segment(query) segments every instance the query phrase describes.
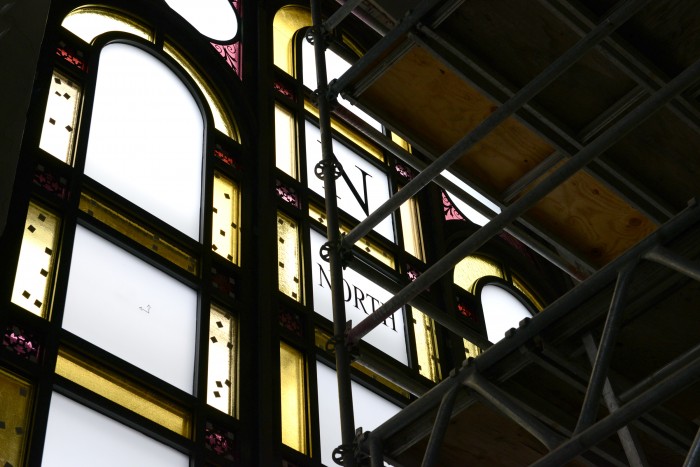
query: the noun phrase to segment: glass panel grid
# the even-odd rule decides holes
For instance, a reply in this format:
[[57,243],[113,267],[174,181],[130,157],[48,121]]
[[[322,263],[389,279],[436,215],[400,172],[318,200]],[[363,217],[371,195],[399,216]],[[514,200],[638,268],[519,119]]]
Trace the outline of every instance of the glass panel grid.
[[24,465],[25,448],[30,420],[32,393],[32,385],[26,381],[0,369],[0,417],[0,465],[7,466],[17,466]]
[[285,343],[281,342],[280,349],[281,409],[282,433],[282,443],[302,453],[307,453],[306,406],[305,383],[305,365],[302,353]]
[[239,252],[240,248],[240,191],[237,184],[215,171],[213,184],[212,231],[212,250],[234,264],[240,264]]
[[48,314],[47,297],[54,270],[60,219],[55,215],[35,204],[30,202],[26,219],[24,232],[11,300],[15,304],[36,315],[47,318]]
[[231,416],[238,417],[239,345],[238,322],[235,316],[213,305],[210,311],[208,365],[207,402],[210,406],[214,407]]
[[159,397],[132,383],[124,378],[90,364],[63,350],[60,350],[56,364],[56,374],[84,387],[95,393],[132,411],[184,437],[190,437],[190,416],[182,409],[166,403]]
[[278,230],[278,286],[280,291],[286,295],[297,301],[302,302],[301,271],[300,235],[298,223],[290,217],[278,212],[278,222],[277,226]]
[[193,274],[198,274],[198,261],[193,255],[189,254],[144,226],[135,222],[89,194],[82,193],[80,198],[79,209],[89,215],[160,255],[174,264]]
[[77,126],[78,112],[81,103],[82,87],[55,70],[52,76],[43,123],[39,146],[43,150],[65,163],[71,164]]

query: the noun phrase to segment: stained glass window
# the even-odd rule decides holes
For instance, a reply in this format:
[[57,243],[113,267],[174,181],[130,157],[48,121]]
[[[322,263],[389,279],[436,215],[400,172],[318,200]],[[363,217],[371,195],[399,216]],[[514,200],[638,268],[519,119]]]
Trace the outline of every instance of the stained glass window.
[[481,291],[481,298],[488,339],[492,342],[497,342],[503,338],[507,330],[518,327],[520,321],[524,318],[533,316],[532,314],[524,304],[513,294],[504,288],[494,284],[486,284]]
[[207,403],[227,414],[237,417],[238,413],[239,350],[238,343],[239,335],[238,320],[234,315],[216,306],[212,306],[210,312],[208,366],[207,393]]
[[186,467],[190,465],[188,456],[145,435],[62,395],[54,392],[51,398],[42,462],[43,466],[88,465],[98,465],[108,467],[121,467],[131,465],[147,465],[153,467]]
[[300,236],[298,223],[291,218],[281,213],[278,213],[277,223],[278,235],[278,287],[281,292],[295,300],[300,302],[302,301],[301,268]]
[[0,370],[0,415],[0,463],[4,466],[17,466],[24,465],[25,445],[29,433],[29,424],[31,412],[32,386],[26,381],[2,370]]
[[52,76],[39,146],[42,149],[58,159],[66,163],[72,163],[72,158],[77,128],[78,112],[81,102],[82,88],[62,73],[55,71]]
[[412,308],[413,325],[416,347],[416,353],[418,361],[418,369],[420,374],[433,381],[437,382],[441,380],[441,370],[438,362],[439,354],[437,346],[435,327],[434,321],[416,308]]
[[458,285],[465,290],[472,292],[475,284],[481,278],[485,276],[494,276],[500,278],[504,277],[501,267],[494,262],[478,256],[469,256],[461,261],[455,266],[454,273],[454,283]]
[[149,41],[153,41],[153,34],[151,30],[131,19],[119,13],[104,8],[96,7],[81,7],[68,14],[62,22],[62,26],[76,35],[89,44],[98,36],[107,32],[118,31],[135,35]]
[[228,0],[200,0],[195,3],[187,0],[165,0],[168,5],[185,19],[202,34],[212,39],[220,41],[228,41],[234,38],[238,30],[238,20],[231,4]]
[[12,296],[12,302],[28,311],[44,318],[48,317],[47,297],[56,261],[56,251],[60,222],[58,216],[34,203],[30,203],[28,210]]
[[212,249],[222,257],[235,264],[240,264],[239,258],[240,246],[240,191],[236,183],[216,171],[214,175],[213,192],[212,225]]
[[307,452],[306,415],[305,372],[304,359],[302,353],[282,341],[280,345],[280,364],[281,400],[282,442],[286,445],[304,453]]
[[184,83],[163,62],[141,49],[127,44],[113,43],[104,47],[101,52],[89,136],[85,169],[86,174],[195,239],[199,239],[200,211],[204,123],[201,110]]
[[297,178],[297,163],[295,119],[291,112],[286,109],[279,104],[275,104],[275,142],[276,164],[277,168],[294,178]]
[[140,368],[189,393],[193,392],[196,325],[197,295],[195,291],[172,277],[79,225],[76,230],[63,321],[64,328]]

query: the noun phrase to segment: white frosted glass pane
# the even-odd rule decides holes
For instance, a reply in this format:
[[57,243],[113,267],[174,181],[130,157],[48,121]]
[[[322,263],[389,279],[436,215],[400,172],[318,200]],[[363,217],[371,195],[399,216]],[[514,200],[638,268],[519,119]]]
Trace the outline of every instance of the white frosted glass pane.
[[[332,459],[332,451],[341,444],[342,438],[340,428],[339,409],[336,371],[323,364],[316,362],[318,388],[319,424],[322,462],[328,466],[336,465]],[[362,427],[364,431],[373,430],[401,410],[400,408],[359,384],[352,381],[353,408],[356,427]]]
[[[333,151],[337,159],[342,165],[347,175],[358,194],[359,199],[353,193],[346,180],[342,177],[336,180],[338,203],[339,208],[361,221],[390,198],[389,177],[381,170],[339,142],[333,139]],[[322,155],[319,128],[310,122],[306,120],[306,137],[307,175],[309,187],[321,196],[325,195],[324,182],[316,177],[314,170],[316,164],[322,159]],[[396,241],[393,224],[393,216],[389,216],[376,226],[374,231],[392,241]]]
[[202,34],[212,39],[220,41],[227,41],[233,39],[238,29],[238,22],[232,6],[229,0],[166,0],[167,4],[184,18]]
[[195,239],[199,239],[201,184],[201,175],[203,155],[203,116],[191,93],[174,73],[151,54],[131,45],[114,43],[106,46],[101,50],[85,168],[86,174]]
[[[344,282],[344,292],[346,319],[352,321],[354,326],[393,296],[392,294],[350,268],[343,270]],[[313,301],[315,312],[333,321],[332,310],[329,264],[320,257],[319,250],[326,241],[326,237],[314,231],[310,231],[313,287]],[[403,310],[399,310],[365,336],[363,340],[404,364],[408,364],[406,342],[404,332]]]
[[[312,90],[317,90],[316,64],[314,48],[307,40],[302,40],[302,47],[303,84]],[[325,54],[327,73],[327,81],[330,83],[333,79],[337,79],[351,67],[351,64],[332,51],[327,49]],[[348,109],[367,123],[379,131],[382,131],[382,125],[375,119],[370,116],[365,112],[352,104],[338,94],[338,102],[344,107]]]
[[[472,196],[483,204],[492,211],[497,214],[501,212],[500,208],[473,188],[448,171],[443,171],[440,175],[444,177]],[[465,202],[461,200],[455,195],[447,191],[450,198],[460,211],[463,214],[471,221],[478,225],[482,226],[489,222],[489,219]]]
[[496,285],[487,285],[482,288],[481,294],[481,298],[488,340],[494,343],[504,338],[505,332],[512,328],[517,328],[521,319],[533,316],[522,302],[508,291]]
[[189,393],[193,392],[196,327],[197,296],[195,291],[159,270],[79,225],[76,232],[63,321],[64,328],[115,355]]
[[42,463],[42,467],[64,467],[87,466],[113,467],[134,466],[164,467],[189,466],[189,460],[186,455],[171,448],[110,418],[84,406],[58,393],[52,393]]

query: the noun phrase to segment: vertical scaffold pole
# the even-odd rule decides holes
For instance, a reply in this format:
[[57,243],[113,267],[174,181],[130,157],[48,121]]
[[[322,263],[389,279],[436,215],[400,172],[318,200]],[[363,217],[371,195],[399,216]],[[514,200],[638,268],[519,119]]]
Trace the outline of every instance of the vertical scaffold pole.
[[321,170],[315,170],[322,173],[325,189],[325,204],[327,221],[328,256],[330,265],[332,304],[333,313],[336,365],[342,445],[342,464],[346,467],[355,467],[353,447],[355,432],[350,373],[350,364],[349,351],[345,344],[346,321],[342,268],[340,250],[341,243],[337,212],[336,177],[340,172],[333,154],[327,75],[325,55],[326,43],[321,14],[320,0],[311,0],[311,9],[313,25],[312,29],[316,66],[320,137],[321,137],[322,155]]

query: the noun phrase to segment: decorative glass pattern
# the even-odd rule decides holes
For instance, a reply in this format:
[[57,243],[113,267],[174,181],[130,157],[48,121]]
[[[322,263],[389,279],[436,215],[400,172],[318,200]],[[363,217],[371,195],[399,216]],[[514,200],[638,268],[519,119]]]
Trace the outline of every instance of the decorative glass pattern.
[[453,204],[450,198],[444,190],[440,193],[442,193],[443,211],[444,217],[446,221],[456,220],[460,221],[464,221],[465,217],[461,213],[457,207]]
[[467,340],[468,339],[463,339],[463,343],[465,352],[465,357],[466,359],[470,358],[474,358],[478,356],[478,355],[482,353],[482,349],[473,343]]
[[214,123],[216,129],[235,141],[240,142],[240,136],[234,121],[228,115],[221,103],[221,101],[202,76],[175,47],[166,42],[163,46],[163,51],[173,58],[188,74],[197,85],[204,96],[211,111]]
[[434,321],[426,315],[414,307],[412,310],[413,322],[413,327],[415,339],[419,373],[432,381],[437,382],[441,380],[441,372],[439,364],[439,358]]
[[213,152],[214,157],[215,157],[230,167],[236,170],[242,170],[242,167],[237,159],[219,145],[217,145]]
[[291,100],[296,100],[295,93],[282,83],[278,81],[276,81],[273,85],[273,87],[275,91]]
[[3,336],[3,345],[6,349],[15,354],[30,361],[37,361],[40,347],[39,341],[31,334],[16,326],[11,326],[6,329]]
[[66,45],[62,41],[56,49],[56,55],[62,58],[67,62],[74,66],[81,71],[86,72],[88,68],[83,55],[84,55],[82,51],[73,49],[73,48]]
[[194,256],[175,246],[173,242],[163,238],[152,230],[130,219],[89,194],[81,193],[79,209],[84,212],[142,245],[157,253],[174,264],[193,274],[198,274],[198,261]]
[[42,462],[45,466],[62,466],[66,465],[112,467],[135,466],[164,467],[187,467],[191,464],[187,455],[115,420],[93,410],[58,393],[54,392],[51,397]]
[[34,203],[30,202],[28,210],[12,295],[12,302],[30,312],[44,318],[48,317],[47,297],[55,265],[60,220],[57,216]]
[[240,264],[240,191],[238,185],[216,171],[214,175],[212,217],[212,250],[222,257],[235,264]]
[[184,410],[171,404],[167,404],[161,397],[120,376],[91,364],[64,350],[60,350],[56,364],[56,374],[76,383],[103,397],[124,407],[184,437],[190,437],[190,417]]
[[300,236],[298,223],[290,217],[278,212],[277,220],[278,236],[278,286],[280,291],[286,295],[297,301],[302,302],[301,270]]
[[298,168],[296,141],[296,130],[295,119],[292,113],[279,104],[275,103],[275,144],[276,164],[277,168],[292,177],[298,179],[297,166]]
[[54,71],[51,80],[40,140],[39,147],[56,158],[68,164],[72,163],[72,157],[77,127],[78,111],[81,102],[82,88],[60,72]]
[[34,173],[33,181],[34,185],[42,188],[45,192],[62,200],[67,200],[70,192],[68,188],[68,182],[66,178],[59,176],[47,171],[46,170],[43,165],[38,165]]
[[216,306],[212,306],[210,312],[207,392],[207,404],[231,416],[238,417],[238,392],[239,370],[239,331],[237,318],[231,314]]
[[414,176],[412,169],[408,166],[400,163],[395,163],[394,167],[397,174],[406,181],[411,181]]
[[301,208],[301,203],[297,194],[295,190],[291,187],[286,186],[280,181],[276,179],[276,193],[279,198],[297,208]]
[[297,313],[291,310],[285,308],[281,308],[279,312],[279,323],[282,328],[286,330],[293,335],[302,338],[304,334],[303,325],[301,316]]
[[25,449],[30,420],[32,395],[32,387],[30,383],[22,379],[0,369],[0,417],[0,465],[7,466],[19,466],[24,465]]
[[301,28],[312,25],[311,15],[308,8],[297,6],[284,6],[276,12],[273,22],[273,60],[274,64],[289,75],[294,76],[295,72],[294,68],[293,51],[293,39],[296,32]]
[[212,41],[211,44],[214,48],[224,60],[229,67],[240,77],[242,72],[241,67],[241,53],[242,45],[240,41],[232,44],[220,44]]
[[282,443],[302,453],[307,453],[306,403],[305,384],[305,365],[302,353],[282,341],[280,347],[280,365],[281,401]]
[[[363,250],[368,254],[380,262],[393,269],[395,268],[394,256],[387,250],[371,240],[365,237],[361,238],[354,246]],[[326,226],[326,218],[325,213],[313,205],[309,204],[309,216],[315,220]],[[351,229],[346,225],[340,223],[339,228],[342,234],[346,234],[350,232]]]
[[233,299],[236,297],[236,280],[232,275],[221,272],[215,267],[211,267],[212,284],[213,288],[221,295]]
[[214,452],[218,456],[231,461],[235,460],[235,438],[234,433],[228,431],[215,428],[211,423],[207,422],[205,429],[205,448],[210,451]]
[[478,256],[468,256],[462,260],[455,266],[453,278],[454,283],[466,291],[473,292],[475,283],[481,278],[486,276],[504,277],[501,267],[494,262]]
[[188,393],[193,393],[196,332],[197,292],[183,283],[79,225],[76,230],[64,311],[63,328]]
[[153,43],[153,34],[150,29],[127,17],[119,13],[104,8],[96,7],[80,7],[69,13],[64,19],[62,23],[63,27],[82,39],[89,44],[98,36],[107,32],[117,31],[135,35]]

